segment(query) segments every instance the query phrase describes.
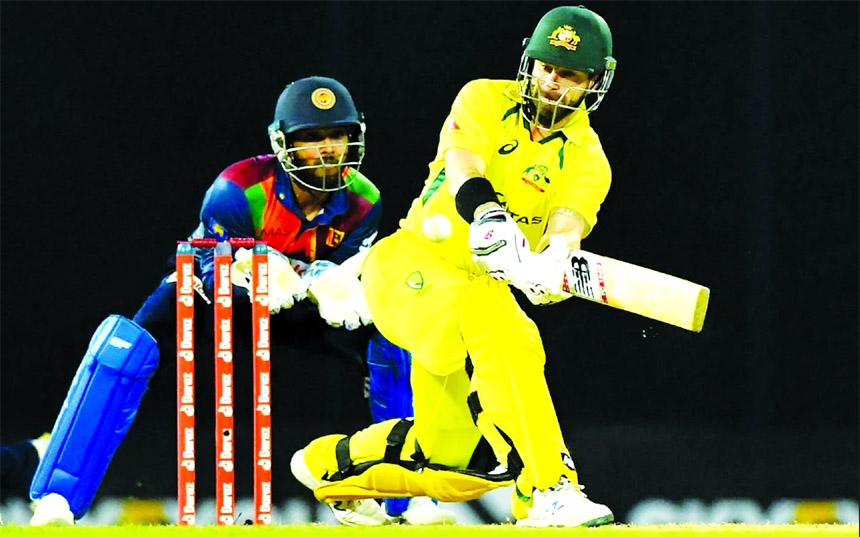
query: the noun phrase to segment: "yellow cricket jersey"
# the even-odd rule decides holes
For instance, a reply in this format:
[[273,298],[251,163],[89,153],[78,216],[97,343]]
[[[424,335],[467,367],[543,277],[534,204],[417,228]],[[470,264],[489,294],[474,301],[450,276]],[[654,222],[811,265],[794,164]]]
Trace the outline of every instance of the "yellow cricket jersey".
[[[451,148],[466,149],[482,157],[486,164],[486,176],[493,186],[500,202],[522,230],[534,249],[544,232],[551,209],[561,207],[573,210],[585,219],[587,235],[596,223],[597,213],[609,190],[611,179],[611,170],[597,135],[592,128],[585,113],[568,127],[538,142],[531,141],[529,126],[520,111],[520,100],[515,81],[478,79],[467,83],[460,91],[442,128],[436,157],[429,165],[429,175],[420,196],[414,200],[408,214],[400,223],[401,230],[435,254],[477,274],[468,246],[468,225],[456,211],[454,198],[445,179],[445,152]],[[432,242],[422,230],[425,217],[438,214],[444,215],[453,224],[450,238],[437,242]]]

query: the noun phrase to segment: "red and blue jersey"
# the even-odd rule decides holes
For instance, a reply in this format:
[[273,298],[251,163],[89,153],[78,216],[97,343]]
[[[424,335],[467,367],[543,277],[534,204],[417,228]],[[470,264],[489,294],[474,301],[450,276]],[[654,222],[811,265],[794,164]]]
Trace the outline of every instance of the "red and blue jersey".
[[[223,240],[228,238],[251,237],[260,240],[294,260],[307,264],[319,259],[329,260],[339,264],[373,242],[376,236],[381,217],[381,201],[378,189],[363,174],[352,168],[344,168],[344,179],[348,186],[332,193],[320,212],[310,221],[306,220],[295,198],[288,175],[274,155],[262,155],[237,162],[220,173],[206,193],[200,213],[201,226],[194,235]],[[203,282],[211,282],[213,268],[212,249],[205,249],[199,253]]]

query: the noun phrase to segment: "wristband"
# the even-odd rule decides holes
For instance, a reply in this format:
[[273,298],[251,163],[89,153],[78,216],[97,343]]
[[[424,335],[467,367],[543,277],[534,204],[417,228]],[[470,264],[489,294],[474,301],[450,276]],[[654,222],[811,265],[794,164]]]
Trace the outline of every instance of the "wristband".
[[471,224],[474,219],[474,212],[477,207],[488,202],[499,202],[492,184],[485,177],[472,177],[464,182],[459,189],[455,196],[455,202],[457,211],[466,222]]

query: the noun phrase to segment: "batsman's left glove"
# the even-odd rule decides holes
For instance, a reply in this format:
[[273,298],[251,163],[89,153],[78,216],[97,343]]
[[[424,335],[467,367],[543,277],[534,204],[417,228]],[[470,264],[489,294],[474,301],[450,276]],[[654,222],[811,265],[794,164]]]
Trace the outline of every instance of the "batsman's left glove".
[[533,305],[546,305],[556,303],[565,300],[573,295],[563,290],[567,269],[570,264],[569,258],[571,251],[567,246],[564,237],[557,235],[551,238],[548,246],[542,253],[527,252],[524,256],[524,260],[510,282],[513,286],[522,291]]

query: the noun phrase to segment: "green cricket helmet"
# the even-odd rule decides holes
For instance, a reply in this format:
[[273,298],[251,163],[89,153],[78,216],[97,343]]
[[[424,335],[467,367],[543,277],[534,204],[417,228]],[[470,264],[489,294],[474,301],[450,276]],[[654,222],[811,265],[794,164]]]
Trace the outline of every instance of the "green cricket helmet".
[[297,148],[292,146],[300,131],[331,127],[344,127],[348,135],[347,149],[339,163],[341,170],[346,166],[359,170],[364,154],[366,129],[362,115],[357,110],[352,97],[344,85],[332,78],[313,76],[297,80],[286,86],[278,98],[273,122],[267,127],[271,146],[285,170],[294,179],[306,187],[320,191],[335,191],[349,186],[340,173],[338,178],[319,179],[314,169],[326,167],[321,154],[318,163],[307,163],[296,157]]
[[[538,23],[531,37],[524,40],[524,51],[518,71],[517,83],[523,102],[523,111],[528,120],[550,130],[560,130],[561,121],[579,110],[590,113],[597,109],[608,91],[615,73],[616,61],[612,56],[612,39],[610,29],[602,17],[583,6],[561,6],[548,11]],[[561,68],[585,73],[593,79],[590,89],[584,90],[584,95],[575,102],[564,103],[566,93],[574,88],[566,90],[553,104],[541,97],[538,86],[539,80],[533,75],[535,60]]]

